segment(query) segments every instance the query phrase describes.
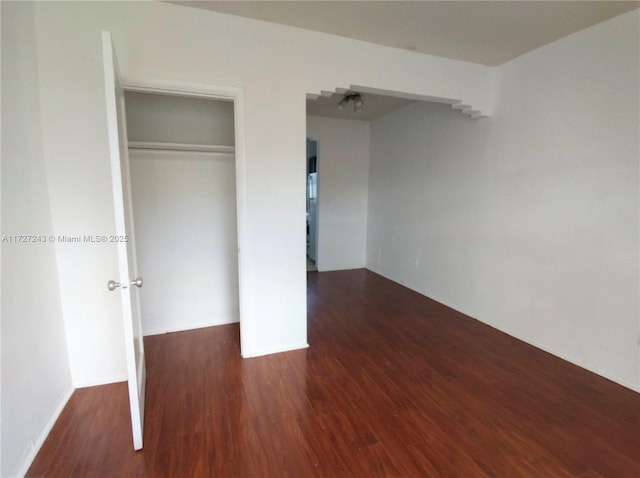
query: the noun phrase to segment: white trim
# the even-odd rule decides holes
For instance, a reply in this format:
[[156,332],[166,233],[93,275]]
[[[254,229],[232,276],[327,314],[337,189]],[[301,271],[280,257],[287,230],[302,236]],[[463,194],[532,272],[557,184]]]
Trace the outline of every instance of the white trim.
[[207,322],[199,323],[183,326],[159,329],[154,329],[150,331],[145,331],[143,335],[146,337],[149,336],[161,335],[169,333],[179,332],[199,329],[224,325],[234,324],[239,322],[239,319],[235,318],[234,319],[211,322]]
[[234,146],[218,145],[190,144],[157,142],[137,141],[129,141],[128,144],[129,149],[160,150],[182,151],[193,152],[201,152],[224,153],[232,154],[236,151]]
[[566,362],[577,366],[600,377],[629,389],[640,393],[640,386],[610,375],[606,375],[607,372],[602,370],[600,366],[584,360],[574,358],[549,346],[543,344],[514,332],[498,327],[496,324],[488,322],[478,318],[472,317],[476,320],[492,328],[530,345],[536,348],[552,355]]
[[236,199],[237,221],[239,305],[240,329],[240,341],[241,351],[246,348],[247,331],[250,325],[247,319],[246,310],[249,303],[248,274],[248,267],[245,255],[248,241],[247,234],[247,180],[245,120],[244,91],[242,87],[221,85],[199,84],[175,81],[152,80],[137,82],[131,82],[123,79],[123,88],[127,91],[131,91],[192,97],[212,98],[234,102],[235,157],[236,173]]
[[123,382],[127,382],[129,376],[125,373],[106,376],[101,378],[94,379],[81,381],[74,381],[74,386],[76,389],[85,388],[110,384]]
[[255,350],[248,353],[242,353],[242,358],[250,358],[268,355],[279,353],[287,352],[295,350],[305,349],[309,347],[308,342],[291,345],[278,346]]
[[423,291],[418,289],[414,286],[397,280],[375,269],[371,266],[365,266],[366,269],[391,281],[415,292],[448,308],[466,316],[520,341],[552,355],[566,362],[570,363],[610,381],[640,393],[640,384],[636,384],[607,374],[608,372],[604,371],[597,365],[590,362],[575,358],[555,349],[555,348],[541,343],[502,327],[497,324],[481,319],[470,313],[465,311],[462,307],[456,305],[452,305],[441,299],[435,296],[428,295]]
[[63,394],[60,400],[54,410],[50,418],[45,425],[32,447],[23,458],[16,468],[17,472],[17,476],[22,477],[27,473],[35,458],[62,412],[75,390],[74,386],[70,386]]
[[123,86],[126,91],[133,91],[137,92],[169,95],[212,99],[212,98],[224,101],[234,101],[238,93],[243,93],[242,87],[236,86],[232,86],[201,84],[168,80],[152,80],[139,82],[133,81],[128,81],[123,77]]

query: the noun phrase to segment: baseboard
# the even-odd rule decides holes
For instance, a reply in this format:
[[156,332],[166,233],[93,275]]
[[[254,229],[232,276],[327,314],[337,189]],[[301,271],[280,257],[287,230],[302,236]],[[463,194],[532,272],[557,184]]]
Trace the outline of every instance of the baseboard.
[[126,372],[124,373],[111,376],[103,378],[92,380],[78,381],[74,381],[74,385],[76,389],[81,388],[85,388],[97,386],[106,385],[114,383],[125,382],[128,378]]
[[18,466],[16,476],[24,477],[43,444],[72,395],[75,389],[72,385],[68,390],[66,390],[57,405],[52,415],[35,442]]
[[381,272],[370,267],[367,267],[368,270],[389,280],[420,294],[445,306],[456,311],[510,336],[572,364],[633,391],[640,393],[640,383],[634,384],[610,375],[606,374],[599,367],[584,361],[578,360],[554,349],[529,338],[524,337],[507,329],[498,327],[495,323],[488,322],[465,311],[460,307],[458,307],[454,304],[450,305],[438,298],[427,294],[423,291],[401,282]]
[[211,322],[197,323],[181,325],[176,327],[165,328],[159,329],[153,329],[143,332],[143,336],[147,336],[160,335],[168,333],[178,332],[197,329],[204,328],[221,325],[226,325],[240,322],[239,319],[230,319],[232,320],[227,320]]
[[589,363],[570,357],[564,353],[559,352],[551,347],[541,344],[538,342],[524,337],[520,335],[498,327],[494,324],[477,319],[474,319],[484,324],[499,331],[536,348],[552,355],[605,379],[610,381],[636,392],[640,393],[640,384],[633,384],[610,375],[606,375],[597,367]]
[[447,308],[476,320],[480,320],[465,309],[465,308],[456,304],[450,304],[435,295],[427,295],[426,291],[421,290],[414,286],[408,283],[402,282],[380,271],[367,267],[365,269],[389,280],[423,296]]
[[345,271],[362,269],[366,269],[366,265],[355,265],[341,266],[335,267],[337,266],[324,267],[324,263],[322,267],[318,266],[318,263],[316,263],[317,272],[328,272]]
[[289,345],[260,349],[248,352],[243,352],[242,355],[243,358],[250,358],[268,355],[296,350],[304,349],[309,347],[307,342],[301,344]]

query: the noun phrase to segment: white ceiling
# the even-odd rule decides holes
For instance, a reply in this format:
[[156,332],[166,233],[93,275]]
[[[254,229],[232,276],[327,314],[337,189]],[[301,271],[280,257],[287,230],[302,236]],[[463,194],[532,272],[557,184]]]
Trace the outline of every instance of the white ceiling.
[[175,1],[174,3],[308,29],[423,53],[489,65],[498,65],[562,37],[640,6],[639,1],[357,1]]
[[[640,6],[640,1],[389,1],[238,1],[180,0],[173,3],[297,27],[443,57],[495,66],[577,31]],[[307,100],[307,115],[369,121],[411,103],[411,100],[360,92],[365,102],[363,111],[356,114],[350,106],[341,111],[336,108],[343,94]]]

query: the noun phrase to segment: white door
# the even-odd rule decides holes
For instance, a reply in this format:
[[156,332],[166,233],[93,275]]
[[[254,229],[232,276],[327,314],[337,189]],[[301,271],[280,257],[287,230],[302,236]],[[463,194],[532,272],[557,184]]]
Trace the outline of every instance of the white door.
[[108,284],[109,290],[120,291],[123,315],[130,406],[134,449],[138,450],[143,447],[143,435],[145,384],[146,374],[138,288],[142,286],[142,278],[138,276],[136,263],[129,169],[129,164],[124,97],[124,93],[120,80],[116,57],[109,32],[102,32],[105,81],[107,121],[113,191],[116,233],[115,237],[118,255],[119,275],[118,280],[110,280]]

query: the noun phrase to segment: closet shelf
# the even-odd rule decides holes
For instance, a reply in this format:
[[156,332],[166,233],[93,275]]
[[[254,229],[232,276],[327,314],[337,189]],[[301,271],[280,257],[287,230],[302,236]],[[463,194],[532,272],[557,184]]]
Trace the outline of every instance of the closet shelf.
[[201,152],[228,153],[235,153],[235,146],[217,145],[187,144],[179,143],[150,142],[138,141],[129,141],[127,146],[131,149],[141,149],[164,150],[184,151]]

